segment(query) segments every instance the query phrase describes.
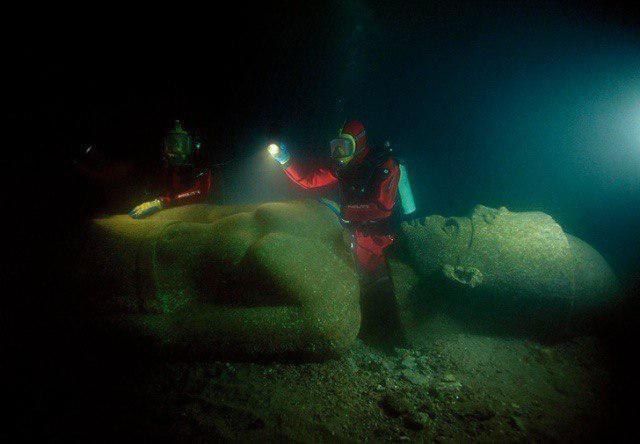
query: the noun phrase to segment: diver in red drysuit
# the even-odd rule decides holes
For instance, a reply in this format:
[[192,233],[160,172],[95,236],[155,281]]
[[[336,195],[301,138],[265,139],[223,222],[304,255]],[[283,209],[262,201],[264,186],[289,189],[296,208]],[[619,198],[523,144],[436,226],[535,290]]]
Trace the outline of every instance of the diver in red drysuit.
[[362,314],[361,335],[369,341],[385,347],[401,344],[404,340],[399,320],[392,281],[387,269],[385,251],[393,242],[395,237],[391,225],[391,219],[398,193],[401,167],[391,155],[389,149],[375,149],[367,143],[367,136],[363,124],[357,121],[351,121],[342,128],[338,137],[330,142],[333,167],[308,168],[292,159],[287,150],[274,144],[269,147],[269,152],[279,162],[290,179],[307,190],[338,183],[340,191],[340,210],[332,208],[339,215],[344,226],[349,229],[352,239],[352,247],[361,282],[361,304]]
[[129,214],[132,218],[143,218],[165,208],[202,202],[207,198],[212,188],[212,174],[211,170],[204,161],[198,143],[194,143],[188,134],[182,127],[179,121],[176,121],[175,128],[167,134],[164,145],[163,156],[164,164],[163,181],[164,193],[156,199],[136,206]]
[[394,236],[390,222],[397,195],[400,172],[398,163],[390,154],[389,150],[375,149],[369,146],[365,129],[362,123],[352,120],[343,127],[338,137],[331,142],[331,156],[334,162],[334,168],[324,167],[308,168],[292,158],[284,148],[273,145],[269,149],[273,157],[280,162],[289,179],[306,189],[328,186],[337,182],[340,188],[341,211],[340,216],[344,225],[350,230],[352,237],[352,246],[361,278],[366,283],[371,283],[381,278],[387,278],[386,262],[384,252],[394,241]]

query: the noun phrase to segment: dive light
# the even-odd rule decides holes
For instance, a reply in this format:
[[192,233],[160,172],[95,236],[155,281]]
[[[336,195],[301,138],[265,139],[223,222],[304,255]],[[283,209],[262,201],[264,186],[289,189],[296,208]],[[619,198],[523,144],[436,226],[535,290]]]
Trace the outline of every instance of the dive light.
[[282,165],[286,164],[289,160],[291,156],[288,151],[284,146],[276,144],[277,143],[273,143],[268,146],[267,150],[272,157],[274,159]]
[[277,144],[273,143],[268,146],[268,152],[269,152],[271,156],[275,157],[276,156],[280,153],[280,148]]

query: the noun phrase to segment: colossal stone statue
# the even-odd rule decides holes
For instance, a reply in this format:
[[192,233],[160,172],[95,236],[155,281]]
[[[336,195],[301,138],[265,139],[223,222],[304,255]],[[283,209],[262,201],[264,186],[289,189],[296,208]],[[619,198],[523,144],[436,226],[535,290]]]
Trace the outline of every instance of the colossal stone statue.
[[452,217],[432,216],[402,224],[399,236],[399,247],[395,258],[390,261],[405,328],[427,322],[429,315],[439,311],[454,315],[468,327],[486,330],[541,334],[546,337],[557,336],[584,322],[608,304],[617,291],[616,278],[604,259],[586,243],[565,233],[550,216],[539,212],[512,212],[503,207],[498,210],[478,205],[469,217]]
[[93,298],[93,306],[103,313],[127,313],[116,317],[139,332],[159,340],[164,346],[217,351],[224,354],[249,355],[288,355],[329,356],[343,351],[357,336],[360,324],[358,280],[343,240],[341,227],[331,211],[313,200],[246,207],[223,207],[196,205],[170,209],[143,220],[134,220],[124,215],[95,220],[86,251],[84,284]]
[[[225,355],[329,357],[346,350],[357,336],[361,325],[360,290],[343,230],[332,212],[313,200],[240,207],[195,205],[165,210],[147,219],[135,220],[123,215],[100,219],[93,222],[79,271],[84,293],[90,297],[90,305],[102,316],[111,316],[139,334],[151,337],[165,346],[218,352]],[[587,244],[567,234],[549,215],[536,212],[520,213],[477,206],[469,218],[433,216],[401,224],[396,248],[388,259],[405,336],[416,344],[426,334],[435,314],[444,313],[467,328],[502,333],[561,335],[580,320],[585,322],[610,302],[617,291],[616,279],[603,258]]]

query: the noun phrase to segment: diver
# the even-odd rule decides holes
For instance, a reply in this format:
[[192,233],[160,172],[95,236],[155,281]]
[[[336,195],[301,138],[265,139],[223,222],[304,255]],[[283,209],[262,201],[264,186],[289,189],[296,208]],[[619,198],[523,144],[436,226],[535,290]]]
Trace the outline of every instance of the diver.
[[[394,243],[395,233],[392,221],[400,186],[408,187],[406,172],[401,182],[401,170],[406,171],[392,155],[388,143],[382,148],[375,148],[369,145],[364,125],[356,120],[344,124],[337,137],[330,142],[331,166],[327,167],[308,168],[292,158],[287,148],[273,144],[268,147],[273,158],[280,163],[289,178],[303,188],[310,189],[335,184],[339,184],[340,208],[332,208],[351,235],[351,247],[360,279],[363,296],[363,311],[369,312],[363,319],[363,329],[367,329],[366,321],[377,322],[373,318],[390,314],[389,305],[394,303],[393,287],[385,259],[385,250]],[[416,209],[409,191],[401,190],[403,211],[406,215]],[[383,323],[395,322],[394,318],[376,320]],[[401,331],[386,328],[379,331]]]
[[164,139],[163,154],[163,178],[164,194],[154,200],[140,204],[130,211],[129,215],[136,219],[143,218],[169,207],[203,202],[210,193],[212,186],[212,174],[211,169],[204,160],[200,148],[200,144],[194,141],[188,133],[182,127],[180,121],[176,120],[174,128],[168,132]]

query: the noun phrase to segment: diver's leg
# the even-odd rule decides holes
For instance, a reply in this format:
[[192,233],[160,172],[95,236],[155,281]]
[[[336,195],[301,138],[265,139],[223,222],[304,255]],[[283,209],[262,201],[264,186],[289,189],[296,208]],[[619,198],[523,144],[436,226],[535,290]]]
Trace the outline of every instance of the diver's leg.
[[361,336],[372,343],[386,348],[396,346],[403,342],[403,337],[397,304],[393,285],[387,265],[384,253],[385,249],[393,240],[390,236],[384,235],[366,234],[356,230],[355,253],[359,268],[361,287],[361,304],[363,316]]

